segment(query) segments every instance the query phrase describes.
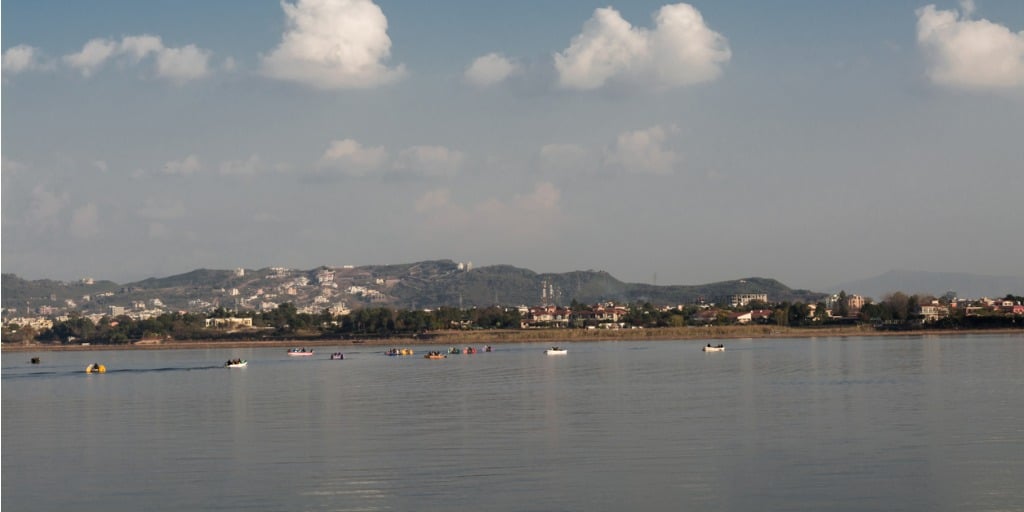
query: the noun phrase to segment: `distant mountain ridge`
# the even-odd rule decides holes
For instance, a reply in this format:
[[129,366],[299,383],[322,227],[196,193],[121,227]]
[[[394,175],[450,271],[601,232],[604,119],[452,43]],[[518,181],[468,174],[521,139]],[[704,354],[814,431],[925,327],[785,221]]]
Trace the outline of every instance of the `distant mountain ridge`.
[[829,288],[830,293],[844,290],[849,294],[856,294],[872,298],[879,302],[886,294],[899,291],[909,294],[924,294],[940,296],[952,290],[960,298],[1002,297],[1008,294],[1020,295],[1024,293],[1024,277],[1002,276],[989,276],[966,273],[937,272],[902,270],[892,270],[875,277],[848,282]]
[[307,270],[268,268],[238,272],[231,270],[201,269],[162,278],[150,278],[122,285],[108,281],[98,281],[92,284],[46,280],[29,281],[12,274],[2,275],[2,301],[4,307],[22,310],[46,306],[69,309],[102,311],[110,306],[128,306],[140,302],[152,304],[156,298],[169,310],[194,310],[215,307],[255,309],[269,303],[291,302],[298,306],[323,307],[343,303],[352,308],[374,305],[408,309],[502,305],[536,305],[543,302],[566,305],[575,300],[581,303],[608,301],[627,303],[641,301],[664,305],[692,303],[701,298],[711,302],[722,302],[730,295],[742,293],[765,293],[771,301],[817,302],[823,295],[809,290],[794,290],[773,279],[756,277],[696,285],[661,286],[622,282],[606,272],[593,270],[538,274],[532,270],[506,265],[485,266],[472,269],[450,260],[434,260],[406,264],[334,267],[323,266]]

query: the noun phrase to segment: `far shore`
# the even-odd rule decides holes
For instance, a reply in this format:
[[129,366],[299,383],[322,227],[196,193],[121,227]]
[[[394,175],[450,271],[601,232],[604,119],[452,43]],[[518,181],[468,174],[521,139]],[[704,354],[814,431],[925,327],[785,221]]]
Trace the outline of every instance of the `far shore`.
[[878,330],[868,326],[801,328],[759,325],[755,326],[721,326],[603,330],[584,330],[580,329],[435,331],[419,338],[405,337],[353,339],[235,340],[144,340],[129,344],[16,344],[2,343],[2,352],[129,350],[165,350],[188,349],[238,348],[384,346],[388,347],[518,343],[562,343],[597,341],[669,341],[686,340],[773,339],[830,337],[897,336],[913,336],[922,337],[960,335],[1016,334],[1024,337],[1024,329],[929,330],[891,331]]

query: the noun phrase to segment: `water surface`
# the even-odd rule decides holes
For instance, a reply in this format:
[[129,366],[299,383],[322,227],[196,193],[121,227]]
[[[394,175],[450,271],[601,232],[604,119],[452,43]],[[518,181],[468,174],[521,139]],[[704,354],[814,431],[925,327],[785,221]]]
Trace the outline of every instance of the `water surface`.
[[[492,353],[451,356],[444,360],[384,356],[380,347],[346,349],[344,361],[328,360],[332,347],[319,348],[314,358],[289,358],[283,349],[234,349],[41,353],[42,365],[28,365],[30,354],[4,354],[2,378],[2,505],[9,510],[394,510],[574,511],[579,510],[827,510],[988,511],[1024,510],[1024,335],[957,337],[837,338],[727,341],[725,353],[703,353],[697,341],[572,343],[566,356],[548,356],[535,344],[498,345]],[[248,369],[225,369],[220,365],[232,356],[249,359]],[[95,360],[108,366],[105,375],[85,375],[84,367]]]

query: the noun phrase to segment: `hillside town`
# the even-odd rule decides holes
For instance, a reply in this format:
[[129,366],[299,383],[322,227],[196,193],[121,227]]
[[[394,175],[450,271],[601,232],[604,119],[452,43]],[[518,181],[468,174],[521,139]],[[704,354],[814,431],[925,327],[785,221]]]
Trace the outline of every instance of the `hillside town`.
[[[397,310],[371,304],[384,293],[372,287],[350,285],[340,290],[333,271],[317,271],[314,282],[305,276],[289,276],[287,269],[273,268],[268,280],[279,282],[242,297],[237,289],[223,290],[233,308],[197,299],[189,300],[189,309],[170,310],[160,298],[108,305],[103,312],[83,313],[73,309],[77,304],[68,303],[66,308],[43,306],[22,313],[5,309],[3,319],[3,343],[22,343],[39,340],[54,343],[96,342],[130,343],[172,338],[238,338],[317,333],[321,336],[386,336],[442,329],[562,329],[613,330],[664,327],[761,324],[765,325],[808,326],[867,324],[879,329],[914,329],[971,325],[1024,326],[1024,297],[962,299],[952,292],[936,297],[892,293],[876,304],[872,298],[843,292],[827,296],[817,303],[773,302],[767,293],[732,294],[711,302],[702,297],[690,304],[617,303],[609,300],[592,304],[558,304],[553,288],[544,284],[537,305]],[[290,302],[273,302],[299,296],[299,290],[312,286],[319,291],[310,302],[300,308]],[[351,310],[343,297],[369,298],[369,305]],[[378,278],[375,283],[386,289],[390,283]],[[244,271],[238,270],[235,277],[243,277]],[[112,296],[100,293],[96,298]]]

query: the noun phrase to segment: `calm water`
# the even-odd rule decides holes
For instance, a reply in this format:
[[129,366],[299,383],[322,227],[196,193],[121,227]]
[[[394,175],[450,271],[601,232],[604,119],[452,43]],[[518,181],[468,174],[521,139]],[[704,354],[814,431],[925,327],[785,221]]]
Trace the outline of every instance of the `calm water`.
[[[496,351],[432,361],[421,357],[387,357],[371,346],[346,351],[346,360],[328,361],[332,347],[318,349],[315,359],[287,357],[284,349],[80,352],[2,355],[2,505],[5,511],[66,509],[114,511],[158,510],[485,510],[492,511],[819,510],[1007,511],[1024,509],[1024,335],[1002,336],[817,339],[727,341],[725,353],[701,353],[702,341],[572,343],[566,356],[545,356],[540,345],[497,345]],[[248,369],[226,369],[218,366],[231,356],[249,359]],[[109,368],[105,375],[86,375],[81,370],[95,359]],[[31,354],[42,356],[42,365],[28,365]]]

